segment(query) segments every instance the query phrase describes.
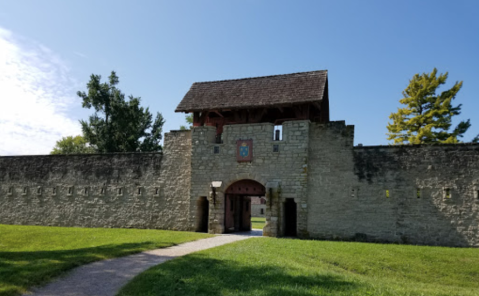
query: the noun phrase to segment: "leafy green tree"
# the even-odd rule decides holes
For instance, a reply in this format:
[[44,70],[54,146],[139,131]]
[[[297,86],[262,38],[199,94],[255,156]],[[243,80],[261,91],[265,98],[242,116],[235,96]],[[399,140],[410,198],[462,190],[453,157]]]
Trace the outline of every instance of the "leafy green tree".
[[191,129],[191,128],[193,124],[193,114],[189,114],[185,116],[185,120],[187,124],[187,126],[183,125],[180,126],[180,130],[187,130]]
[[160,113],[158,112],[153,122],[153,117],[148,108],[140,107],[140,98],[134,97],[130,95],[127,100],[122,92],[116,87],[120,80],[113,70],[109,78],[109,82],[101,83],[101,76],[92,74],[87,85],[88,92],[77,91],[77,95],[83,99],[82,107],[90,109],[93,108],[96,112],[86,121],[80,121],[85,139],[94,146],[95,146],[98,152],[123,152],[146,151],[158,151],[162,150],[160,143],[162,136],[162,128],[165,121]]
[[[450,132],[452,117],[460,114],[462,104],[453,107],[452,101],[461,88],[463,83],[458,81],[449,89],[437,94],[438,87],[446,83],[448,73],[437,75],[437,70],[435,67],[430,74],[424,73],[421,75],[415,73],[408,86],[403,92],[404,99],[399,100],[401,104],[405,105],[404,109],[399,107],[397,113],[391,113],[390,118],[393,122],[388,124],[388,140],[393,140],[395,144],[423,144],[446,143],[459,143],[458,138],[462,138],[464,133],[471,127],[470,120],[462,121]],[[479,135],[473,140],[474,141],[479,141]]]
[[56,144],[50,154],[78,154],[95,153],[94,147],[88,145],[88,141],[82,136],[79,135],[74,137],[72,136],[62,137],[62,139],[56,142]]

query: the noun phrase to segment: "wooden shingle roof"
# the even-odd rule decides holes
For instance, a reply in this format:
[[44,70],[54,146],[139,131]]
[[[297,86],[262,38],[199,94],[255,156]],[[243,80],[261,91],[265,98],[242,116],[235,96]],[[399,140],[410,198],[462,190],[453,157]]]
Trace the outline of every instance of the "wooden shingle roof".
[[205,82],[198,82],[193,84],[188,92],[177,107],[175,112],[192,112],[210,110],[239,109],[264,107],[287,106],[316,102],[320,103],[324,95],[327,88],[327,70],[304,72],[289,74],[248,78]]

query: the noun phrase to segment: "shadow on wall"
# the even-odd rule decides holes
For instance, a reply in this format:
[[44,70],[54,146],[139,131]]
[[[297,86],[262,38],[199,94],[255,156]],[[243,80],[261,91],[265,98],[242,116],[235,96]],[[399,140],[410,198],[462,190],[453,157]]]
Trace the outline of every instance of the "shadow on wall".
[[[479,199],[475,196],[476,184],[479,178],[479,146],[414,146],[392,147],[355,147],[353,153],[354,171],[359,181],[359,200],[364,211],[370,201],[370,207],[379,209],[383,206],[394,213],[393,221],[377,221],[390,227],[385,231],[393,231],[397,242],[412,244],[454,246],[466,247],[471,246],[479,246]],[[353,239],[360,241],[380,241],[375,237],[368,234],[368,228],[358,232]],[[378,204],[378,199],[383,204]],[[393,228],[390,222],[394,222]]]

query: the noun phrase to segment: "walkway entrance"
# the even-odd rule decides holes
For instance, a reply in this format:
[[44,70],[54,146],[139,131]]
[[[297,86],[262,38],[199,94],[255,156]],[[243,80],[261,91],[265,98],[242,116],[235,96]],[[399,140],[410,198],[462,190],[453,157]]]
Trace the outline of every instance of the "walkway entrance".
[[251,231],[251,197],[256,196],[260,197],[265,195],[265,187],[261,184],[253,180],[246,180],[248,179],[238,181],[229,186],[225,192],[225,232]]
[[284,204],[284,216],[285,222],[284,235],[287,236],[296,236],[297,234],[297,206],[293,198],[288,198]]
[[207,233],[208,232],[209,212],[209,203],[206,197],[203,196],[198,199],[197,204],[197,212],[196,231],[199,232],[203,232]]

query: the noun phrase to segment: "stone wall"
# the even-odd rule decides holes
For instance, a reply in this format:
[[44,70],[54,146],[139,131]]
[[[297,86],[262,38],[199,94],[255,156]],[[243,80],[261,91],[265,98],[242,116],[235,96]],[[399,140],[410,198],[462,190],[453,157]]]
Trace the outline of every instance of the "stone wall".
[[315,238],[390,242],[451,246],[479,246],[479,145],[469,144],[426,146],[391,146],[353,147],[353,126],[347,126],[342,122],[333,122],[328,124],[311,124],[310,132],[308,222],[309,236]]
[[125,227],[188,230],[188,213],[190,172],[191,134],[188,130],[184,132],[172,132],[165,134],[164,154],[158,153],[136,153],[114,154],[24,156],[0,157],[0,223],[11,224],[69,226],[96,227]]
[[251,207],[251,216],[254,217],[265,217],[266,207],[266,205],[264,204],[252,204]]
[[[285,198],[294,198],[298,205],[298,232],[301,237],[307,232],[307,178],[309,121],[284,122],[282,141],[273,141],[273,135],[274,125],[270,123],[228,125],[224,127],[223,144],[214,144],[216,128],[206,126],[193,128],[192,135],[192,167],[190,216],[195,217],[197,200],[202,196],[206,196],[210,200],[209,231],[213,233],[224,233],[224,191],[234,182],[245,179],[254,180],[266,186],[266,196],[267,200],[265,234],[272,236],[281,236],[284,231],[282,221],[283,206]],[[253,139],[253,162],[236,162],[236,140]],[[222,187],[216,190],[214,196],[210,187],[211,181],[222,181]],[[190,227],[195,228],[194,218],[192,218]],[[274,145],[278,145],[278,152],[274,152]]]
[[266,208],[266,204],[264,202],[263,198],[255,197],[251,197],[251,217],[265,217]]
[[[215,144],[215,127],[196,127],[191,131],[173,131],[165,135],[164,153],[139,153],[88,155],[62,155],[0,157],[0,223],[14,224],[99,227],[128,227],[185,230],[199,230],[201,216],[208,217],[208,230],[212,233],[224,233],[225,191],[234,182],[246,179],[257,181],[265,187],[265,236],[283,236],[285,229],[284,205],[287,200],[295,200],[297,212],[297,232],[299,237],[309,238],[389,242],[452,246],[479,246],[479,144],[467,144],[427,146],[387,146],[353,147],[354,127],[345,125],[344,121],[322,124],[305,121],[292,121],[283,123],[283,136],[281,141],[273,141],[273,124],[267,123],[232,125],[224,126],[223,144]],[[236,162],[236,140],[253,140],[253,160],[249,162]],[[199,203],[210,208],[206,214],[198,210]],[[221,181],[221,186],[212,190],[212,181]]]

